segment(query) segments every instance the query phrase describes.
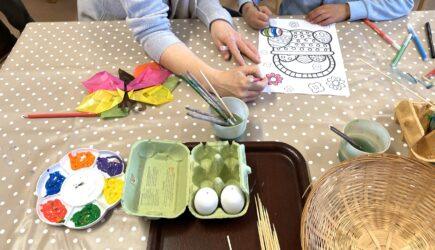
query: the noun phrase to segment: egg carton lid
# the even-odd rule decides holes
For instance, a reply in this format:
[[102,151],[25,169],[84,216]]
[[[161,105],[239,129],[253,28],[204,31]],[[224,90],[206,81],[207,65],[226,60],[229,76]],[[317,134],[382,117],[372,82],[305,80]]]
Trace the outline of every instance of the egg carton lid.
[[[121,202],[123,210],[128,214],[138,216],[143,216],[150,219],[167,218],[175,218],[181,215],[186,210],[192,197],[193,190],[192,185],[192,180],[194,160],[188,148],[180,142],[161,140],[142,140],[137,142],[132,146],[129,157],[127,170],[125,177],[125,183]],[[246,164],[246,159],[244,146],[234,142],[232,143],[237,146],[240,171],[239,176],[240,187],[244,193],[249,195],[248,174],[252,171]],[[190,212],[196,217],[201,219],[230,218],[242,216],[247,210],[249,199],[247,199],[246,205],[242,212],[236,215],[220,215],[202,216],[198,214],[189,207]],[[198,145],[191,150],[193,154],[197,148],[205,146],[218,147],[230,144],[226,141],[219,141]]]

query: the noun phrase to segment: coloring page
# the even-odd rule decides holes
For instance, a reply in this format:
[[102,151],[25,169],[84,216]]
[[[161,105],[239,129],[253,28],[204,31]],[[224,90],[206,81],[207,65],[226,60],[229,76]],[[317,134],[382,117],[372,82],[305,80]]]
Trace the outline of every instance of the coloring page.
[[271,19],[271,26],[260,31],[259,38],[259,51],[261,59],[260,67],[261,71],[268,79],[269,83],[264,92],[295,93],[321,95],[349,96],[349,89],[336,30],[335,25],[323,26],[315,25],[311,24],[304,20],[292,19]]

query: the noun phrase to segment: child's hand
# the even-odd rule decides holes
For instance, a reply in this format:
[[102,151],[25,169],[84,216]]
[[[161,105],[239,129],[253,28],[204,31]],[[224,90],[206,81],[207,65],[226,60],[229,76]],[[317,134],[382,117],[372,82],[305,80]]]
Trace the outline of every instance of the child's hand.
[[[259,68],[253,65],[251,66],[245,66],[237,67],[228,71],[215,71],[212,76],[213,81],[215,89],[223,96],[234,96],[239,98],[246,102],[254,101],[261,93],[267,84],[267,78],[261,78]],[[254,77],[260,78],[260,81],[254,81]]]
[[260,29],[264,28],[268,26],[270,15],[271,17],[272,13],[266,6],[261,6],[259,7],[260,11],[258,11],[256,7],[251,3],[247,3],[242,6],[242,15],[245,20],[248,24],[250,26],[255,29]]
[[255,46],[241,37],[241,35],[236,31],[233,28],[230,24],[225,21],[221,20],[217,20],[212,23],[211,28],[211,36],[215,44],[224,57],[225,60],[229,60],[231,57],[230,55],[234,56],[236,62],[240,65],[245,65],[245,62],[241,54],[245,55],[255,63],[259,63],[260,61],[259,55],[257,50]]
[[350,11],[349,6],[348,4],[325,4],[311,11],[306,17],[307,21],[314,24],[318,24],[323,26],[328,25],[334,23],[341,22],[349,19],[350,15]]

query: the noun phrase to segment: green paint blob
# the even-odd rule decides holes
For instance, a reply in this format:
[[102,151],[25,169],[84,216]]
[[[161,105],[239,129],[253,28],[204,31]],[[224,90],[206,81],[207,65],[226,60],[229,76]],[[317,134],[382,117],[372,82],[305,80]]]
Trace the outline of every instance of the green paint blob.
[[99,207],[93,204],[88,204],[83,207],[83,209],[79,211],[72,216],[71,221],[73,221],[76,227],[82,227],[87,225],[95,221],[100,217],[101,213]]

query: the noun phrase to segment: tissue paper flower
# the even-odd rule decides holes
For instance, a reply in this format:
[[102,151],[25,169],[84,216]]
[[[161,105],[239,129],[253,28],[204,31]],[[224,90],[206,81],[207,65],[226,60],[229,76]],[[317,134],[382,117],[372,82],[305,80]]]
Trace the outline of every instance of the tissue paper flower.
[[77,111],[94,113],[98,114],[110,109],[121,103],[124,98],[125,92],[119,89],[115,91],[106,90],[97,90],[86,96],[84,98],[81,103],[76,109]]
[[163,68],[158,64],[154,62],[141,65],[135,68],[134,74],[135,78],[127,87],[128,91],[132,90],[136,90],[150,87],[162,84],[171,74],[171,72]]
[[[160,105],[172,101],[174,96],[171,93],[178,83],[178,78],[174,77],[169,77],[171,73],[156,63],[152,62],[136,67],[135,71],[136,79],[135,77],[120,69],[118,73],[120,77],[116,77],[105,71],[96,74],[88,80],[82,83],[90,93],[85,97],[80,105],[76,109],[77,111],[101,114],[102,118],[120,117],[127,116],[131,106],[131,102],[134,101],[154,105]],[[168,86],[165,81],[168,81]]]
[[160,105],[169,102],[173,100],[173,96],[169,89],[163,86],[156,86],[148,88],[137,91],[132,91],[128,93],[129,98],[132,100],[154,105]]
[[113,75],[106,71],[103,71],[96,74],[89,79],[84,82],[83,83],[84,87],[88,90],[89,93],[91,93],[98,90],[110,90],[123,89],[124,87],[124,82],[117,77],[113,76]]

